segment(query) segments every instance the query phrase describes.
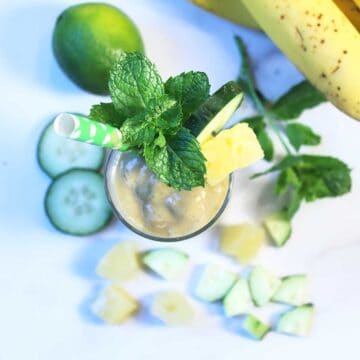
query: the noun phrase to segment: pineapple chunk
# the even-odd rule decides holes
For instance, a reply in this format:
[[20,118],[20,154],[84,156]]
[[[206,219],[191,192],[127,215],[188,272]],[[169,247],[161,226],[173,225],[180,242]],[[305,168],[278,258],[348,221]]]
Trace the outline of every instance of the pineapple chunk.
[[110,324],[118,324],[123,322],[126,320],[138,310],[139,306],[138,302],[129,294],[123,289],[115,284],[111,284],[103,290],[103,291],[93,304],[92,309],[94,313],[104,321]]
[[158,294],[154,299],[152,305],[151,311],[153,315],[157,317],[161,320],[167,325],[174,326],[185,325],[189,323],[193,320],[194,316],[194,312],[191,306],[186,298],[180,293],[173,291],[169,291]]
[[253,258],[257,255],[261,247],[263,246],[265,238],[265,232],[263,228],[249,223],[245,223],[237,225],[230,225],[222,226],[220,230],[220,250],[227,255],[233,256],[239,260],[242,264],[249,264]]
[[226,179],[232,172],[238,169],[243,168],[259,160],[263,157],[263,152],[255,134],[248,124],[240,123],[233,127],[222,131],[216,136],[207,141],[201,145],[202,152],[207,160],[206,164],[207,168],[207,182],[211,185],[215,185]]
[[100,261],[97,267],[96,271],[98,275],[104,278],[115,281],[124,281],[128,280],[132,278],[139,272],[140,268],[138,257],[136,251],[136,247],[133,242],[129,241],[125,241],[115,246],[107,253],[104,256]]

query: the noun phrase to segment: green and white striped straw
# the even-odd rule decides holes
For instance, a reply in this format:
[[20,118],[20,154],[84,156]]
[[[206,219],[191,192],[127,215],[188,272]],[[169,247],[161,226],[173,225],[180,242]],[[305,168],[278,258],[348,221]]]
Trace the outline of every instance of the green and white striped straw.
[[54,121],[54,129],[58,135],[82,142],[83,142],[107,148],[123,151],[128,150],[127,146],[123,144],[121,133],[118,129],[109,125],[95,121],[81,115],[69,113],[60,113]]

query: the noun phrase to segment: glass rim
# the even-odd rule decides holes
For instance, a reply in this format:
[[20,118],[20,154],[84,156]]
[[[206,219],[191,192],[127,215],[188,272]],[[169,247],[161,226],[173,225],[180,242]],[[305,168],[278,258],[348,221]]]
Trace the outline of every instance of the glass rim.
[[105,186],[105,190],[107,198],[109,202],[114,213],[120,222],[136,234],[147,239],[160,242],[174,242],[186,240],[194,237],[202,233],[214,225],[223,213],[227,206],[230,199],[232,190],[233,180],[232,174],[229,175],[229,179],[227,192],[223,202],[221,206],[217,212],[212,218],[209,222],[202,227],[188,234],[180,236],[168,237],[163,237],[150,234],[142,231],[137,228],[124,218],[124,216],[119,212],[114,203],[112,197],[110,193],[108,182],[109,177],[107,176],[110,170],[110,161],[112,157],[120,151],[115,150],[111,150],[106,159],[104,170]]

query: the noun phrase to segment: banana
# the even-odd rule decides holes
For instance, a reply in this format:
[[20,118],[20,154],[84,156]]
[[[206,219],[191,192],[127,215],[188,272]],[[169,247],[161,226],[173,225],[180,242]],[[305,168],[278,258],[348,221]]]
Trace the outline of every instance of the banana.
[[241,0],[261,27],[317,88],[336,106],[354,118],[360,120],[360,31],[351,20],[349,13],[341,11],[344,1],[320,0]]
[[234,22],[244,26],[256,29],[260,29],[259,27],[249,12],[244,6],[241,1],[235,0],[190,0],[195,4],[201,7],[210,12],[214,13],[219,16],[226,18]]
[[[336,4],[352,23],[359,32],[360,32],[360,8],[352,1],[354,0],[333,0]],[[357,0],[359,3],[360,5],[360,0]]]
[[357,8],[360,8],[360,0],[354,0],[355,4],[359,7]]

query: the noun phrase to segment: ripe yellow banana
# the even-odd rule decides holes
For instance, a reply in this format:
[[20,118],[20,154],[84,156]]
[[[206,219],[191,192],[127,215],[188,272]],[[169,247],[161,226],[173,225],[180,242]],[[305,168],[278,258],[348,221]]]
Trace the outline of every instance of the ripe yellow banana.
[[355,4],[360,8],[360,0],[354,0]]
[[[344,1],[320,0],[241,0],[262,28],[318,89],[324,93],[329,100],[342,110],[360,121],[360,27],[355,28],[359,14],[351,20],[349,13],[341,11]],[[350,4],[351,6],[351,0],[347,0]]]
[[[357,29],[360,33],[360,9],[353,0],[333,0],[340,9],[347,17]],[[357,1],[358,1],[360,5],[360,0],[355,0]]]
[[201,7],[210,12],[214,13],[219,16],[226,18],[234,22],[244,26],[249,27],[256,29],[260,29],[256,22],[242,3],[241,1],[235,0],[190,0],[195,4]]

